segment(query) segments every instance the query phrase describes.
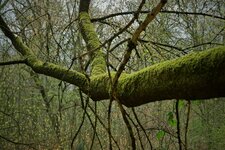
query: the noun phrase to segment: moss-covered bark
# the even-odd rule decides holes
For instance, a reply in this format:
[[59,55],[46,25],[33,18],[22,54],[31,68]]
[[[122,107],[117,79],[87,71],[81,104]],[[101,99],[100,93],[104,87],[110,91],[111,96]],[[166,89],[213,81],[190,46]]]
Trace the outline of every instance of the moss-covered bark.
[[[194,53],[178,59],[157,64],[131,74],[122,74],[117,85],[118,98],[125,106],[132,107],[155,101],[170,99],[204,99],[218,97],[225,97],[225,46],[219,47],[202,52]],[[81,88],[84,92],[89,94],[91,98],[95,101],[107,99],[109,98],[109,90],[111,86],[109,80],[108,74],[105,73],[105,66],[100,62],[104,60],[103,53],[99,51],[95,54],[100,57],[95,57],[94,63],[96,63],[96,73],[93,73],[90,79],[90,86],[89,82],[84,75],[76,71],[69,70],[60,66],[50,63],[44,62],[38,59],[26,45],[22,43],[22,41],[12,33],[2,18],[0,17],[1,28],[4,33],[12,42],[17,51],[21,53],[26,59],[26,64],[32,68],[35,72],[56,78],[73,84]],[[91,34],[86,33],[88,38],[87,42],[91,42],[90,46],[98,47],[100,41],[96,40],[96,33]],[[80,17],[84,24],[91,22],[88,14],[83,13]],[[85,29],[85,32],[94,32],[93,28],[89,31]],[[112,73],[113,76],[116,75]],[[89,92],[86,90],[89,89]]]
[[106,65],[104,55],[102,49],[103,48],[100,48],[101,45],[96,32],[92,23],[91,22],[88,12],[83,11],[79,13],[79,23],[82,35],[86,43],[90,58],[93,59],[91,66],[92,70],[92,72],[91,70],[92,75],[96,75],[101,74],[106,72]]
[[88,82],[85,76],[77,71],[69,70],[68,69],[55,64],[51,63],[44,62],[38,59],[34,54],[30,48],[25,45],[19,37],[16,37],[7,25],[2,17],[0,15],[0,27],[4,34],[11,40],[13,45],[17,51],[21,53],[26,60],[26,64],[32,68],[36,73],[38,73],[46,75],[62,80],[75,85],[79,87],[84,91],[87,91],[88,87]]
[[[192,54],[178,59],[157,64],[144,69],[132,74],[122,75],[119,80],[118,87],[118,93],[120,101],[125,105],[129,107],[133,106],[132,107],[155,101],[170,99],[204,99],[216,97],[220,97],[225,96],[225,47],[219,47],[205,51]],[[100,100],[109,98],[108,97],[109,80],[106,74],[100,76],[91,78],[91,97],[95,100]]]
[[31,67],[36,73],[42,74],[53,77],[60,80],[65,81],[69,83],[73,84],[79,87],[84,91],[87,91],[88,87],[88,81],[85,76],[83,74],[73,70],[68,70],[68,69],[58,65],[52,64],[54,63],[49,63],[38,60],[35,56],[30,56],[28,57],[27,58],[27,65]]

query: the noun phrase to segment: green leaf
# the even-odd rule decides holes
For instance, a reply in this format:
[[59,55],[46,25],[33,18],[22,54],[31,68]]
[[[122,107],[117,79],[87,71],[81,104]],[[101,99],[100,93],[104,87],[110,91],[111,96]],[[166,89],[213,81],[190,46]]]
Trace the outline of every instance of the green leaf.
[[170,112],[167,114],[168,118],[167,120],[169,125],[172,126],[176,126],[176,122],[177,123],[175,119],[174,120],[174,116],[173,112]]
[[170,126],[176,126],[177,122],[176,120],[172,119],[170,120],[168,120]]
[[173,119],[173,112],[169,112],[168,114],[167,112],[168,120]]
[[156,134],[157,139],[159,140],[165,136],[165,132],[161,130]]
[[193,103],[191,104],[199,106],[202,102],[201,100],[196,100],[191,102]]
[[183,108],[185,104],[184,100],[179,100],[178,106],[180,107],[178,108]]

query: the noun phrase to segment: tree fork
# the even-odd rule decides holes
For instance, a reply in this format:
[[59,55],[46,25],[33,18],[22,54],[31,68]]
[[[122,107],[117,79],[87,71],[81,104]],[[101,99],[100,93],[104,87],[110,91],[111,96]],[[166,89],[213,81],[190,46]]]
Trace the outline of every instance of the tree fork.
[[[118,98],[122,104],[128,107],[134,107],[151,102],[164,100],[175,99],[184,99],[188,100],[205,99],[213,98],[218,97],[225,97],[225,47],[221,46],[201,52],[193,53],[177,59],[163,62],[146,68],[131,74],[122,74],[118,82]],[[93,100],[97,100],[108,99],[109,78],[106,73],[105,75],[96,76],[92,77],[90,85],[91,89],[90,94]]]
[[[200,99],[205,99],[219,97],[225,97],[225,46],[221,46],[201,52],[195,53],[173,60],[160,63],[130,74],[122,74],[118,81],[118,98],[122,104],[128,107],[133,107],[156,101],[174,99],[185,99],[189,100]],[[12,42],[16,50],[22,54],[27,60],[26,64],[32,68],[37,73],[53,77],[75,85],[81,88],[85,93],[89,93],[90,97],[95,101],[106,99],[109,99],[110,80],[107,73],[103,73],[91,76],[90,86],[89,86],[86,78],[83,74],[73,70],[69,70],[58,65],[41,61],[33,54],[32,50],[27,47],[20,39],[13,34],[1,16],[0,17],[0,27],[3,32]],[[90,87],[89,92],[87,92],[87,87]]]

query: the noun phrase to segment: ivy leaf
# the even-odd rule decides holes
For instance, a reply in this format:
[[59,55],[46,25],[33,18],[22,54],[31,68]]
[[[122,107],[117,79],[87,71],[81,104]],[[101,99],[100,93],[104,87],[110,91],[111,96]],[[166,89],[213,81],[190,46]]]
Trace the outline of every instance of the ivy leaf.
[[165,132],[161,130],[156,134],[157,139],[159,140],[163,138],[165,136]]
[[172,119],[170,120],[168,120],[170,126],[176,126],[177,122],[176,120]]
[[175,119],[174,120],[174,116],[173,112],[170,112],[167,114],[168,118],[167,120],[170,126],[176,126],[176,122],[177,123]]
[[169,112],[168,114],[167,112],[168,120],[173,119],[173,112]]
[[183,108],[185,104],[184,101],[185,100],[179,100],[178,106],[180,107],[178,108]]

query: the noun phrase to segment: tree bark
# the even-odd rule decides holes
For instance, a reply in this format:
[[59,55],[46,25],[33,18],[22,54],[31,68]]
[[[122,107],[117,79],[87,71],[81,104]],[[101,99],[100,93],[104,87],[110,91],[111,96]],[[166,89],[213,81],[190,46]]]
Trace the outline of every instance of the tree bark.
[[[225,47],[223,46],[197,53],[194,53],[177,59],[160,63],[131,74],[122,74],[118,82],[118,98],[122,104],[128,107],[134,107],[151,102],[170,99],[185,99],[189,100],[200,99],[205,99],[217,97],[225,97]],[[90,82],[86,79],[85,75],[74,70],[69,70],[58,65],[42,61],[37,58],[29,47],[28,47],[21,41],[19,37],[16,37],[7,25],[1,15],[0,18],[0,27],[3,32],[11,41],[17,51],[21,53],[26,60],[26,64],[32,68],[37,73],[42,74],[56,78],[78,86],[84,93],[88,93],[91,98],[95,101],[101,101],[99,100],[109,99],[110,80],[107,73],[106,74],[103,64],[98,66],[90,78]],[[87,12],[82,12],[80,19],[92,26],[89,20]],[[98,62],[103,61],[104,57],[102,56],[102,52],[98,52],[95,58]],[[94,34],[93,39],[98,35]],[[95,47],[99,46],[98,42]],[[96,44],[96,42],[92,43]]]
[[[225,47],[223,46],[196,53],[195,53],[173,60],[160,63],[141,70],[137,72],[130,74],[123,74],[119,80],[118,85],[118,97],[123,104],[129,107],[133,107],[141,105],[146,103],[163,100],[176,99],[184,99],[188,100],[205,99],[219,97],[225,97]],[[98,76],[91,77],[90,88],[90,95],[93,100],[100,100],[108,98],[109,78],[105,75]]]

